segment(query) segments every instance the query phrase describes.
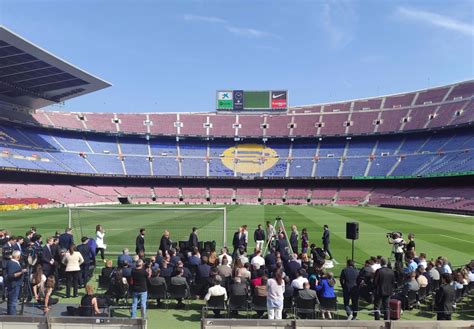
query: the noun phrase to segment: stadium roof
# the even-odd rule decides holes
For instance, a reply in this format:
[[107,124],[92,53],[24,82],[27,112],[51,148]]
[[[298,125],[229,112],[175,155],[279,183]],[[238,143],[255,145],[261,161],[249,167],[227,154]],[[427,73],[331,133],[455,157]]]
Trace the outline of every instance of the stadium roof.
[[28,41],[11,31],[0,25],[0,100],[12,104],[27,107],[31,109],[37,109],[51,104],[60,102],[92,92],[111,86],[111,84],[88,73],[70,64]]

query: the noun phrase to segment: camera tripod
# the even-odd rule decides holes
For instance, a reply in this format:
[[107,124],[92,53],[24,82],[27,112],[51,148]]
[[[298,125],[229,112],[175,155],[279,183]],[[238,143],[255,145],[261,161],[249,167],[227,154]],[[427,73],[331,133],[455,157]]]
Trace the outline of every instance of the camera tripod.
[[[289,255],[290,257],[293,253],[293,252],[289,239],[287,232],[284,225],[283,220],[281,217],[276,217],[273,228],[276,230],[277,227],[282,229],[281,230],[280,232],[284,233],[286,241],[287,241],[287,247],[290,254]],[[268,239],[265,245],[265,247],[262,255],[266,255],[267,252],[271,244],[274,240],[276,236],[269,237],[268,235],[267,239]]]
[[37,260],[33,255],[28,255],[26,259],[25,263],[27,271],[24,273],[23,282],[22,288],[20,294],[21,306],[20,311],[20,315],[24,315],[24,307],[26,302],[33,300],[32,305],[34,308],[37,302],[33,297],[33,292],[31,282],[32,267],[36,264]]

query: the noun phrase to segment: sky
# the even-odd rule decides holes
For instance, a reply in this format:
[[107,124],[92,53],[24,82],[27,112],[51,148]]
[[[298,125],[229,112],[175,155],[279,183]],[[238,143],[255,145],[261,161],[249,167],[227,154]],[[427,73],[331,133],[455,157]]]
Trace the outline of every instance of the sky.
[[215,92],[220,89],[267,90],[288,89],[290,106],[347,100],[417,90],[474,78],[474,1],[441,0],[409,1],[365,0],[342,1],[256,0],[219,1],[149,0],[0,0],[0,23],[30,41],[92,74],[112,83],[112,87],[68,101],[63,105],[51,106],[51,110],[86,112],[206,112],[215,110]]

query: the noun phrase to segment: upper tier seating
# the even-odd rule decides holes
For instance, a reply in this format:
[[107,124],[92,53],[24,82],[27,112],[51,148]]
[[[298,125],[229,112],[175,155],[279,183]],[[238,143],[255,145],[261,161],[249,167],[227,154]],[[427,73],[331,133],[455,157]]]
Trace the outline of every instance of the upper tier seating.
[[117,133],[151,134],[177,136],[224,136],[228,137],[239,136],[245,137],[284,136],[345,135],[370,134],[376,132],[393,132],[417,130],[470,123],[474,121],[474,103],[471,99],[474,95],[474,81],[466,81],[451,85],[408,93],[331,104],[303,106],[290,108],[288,113],[267,115],[220,113],[206,113],[184,114],[177,113],[149,114],[45,112],[39,110],[31,117],[14,110],[3,110],[2,116],[26,123],[68,129],[88,130]]

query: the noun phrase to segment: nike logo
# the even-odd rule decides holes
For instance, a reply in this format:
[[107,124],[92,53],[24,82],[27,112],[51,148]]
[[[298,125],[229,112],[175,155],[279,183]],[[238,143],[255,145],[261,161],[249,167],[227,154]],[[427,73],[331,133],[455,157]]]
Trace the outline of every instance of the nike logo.
[[283,94],[272,95],[272,98],[275,99],[285,95],[285,93],[281,93]]

